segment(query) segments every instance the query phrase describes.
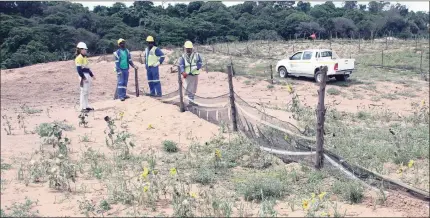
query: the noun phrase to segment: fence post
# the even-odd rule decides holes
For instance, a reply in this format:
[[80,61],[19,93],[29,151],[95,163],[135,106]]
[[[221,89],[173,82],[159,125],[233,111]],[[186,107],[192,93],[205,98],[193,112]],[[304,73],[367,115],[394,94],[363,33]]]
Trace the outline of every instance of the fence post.
[[324,147],[323,149],[324,141],[324,132],[325,112],[326,112],[324,103],[325,93],[327,74],[327,70],[328,70],[327,66],[321,66],[320,69],[322,69],[321,74],[322,72],[322,77],[320,85],[318,94],[319,96],[318,100],[317,117],[317,125],[316,130],[317,128],[316,139],[317,144],[316,149],[316,157],[315,168],[320,170],[323,166],[324,154]]
[[386,35],[386,41],[385,39],[386,43],[385,42],[386,45],[385,49],[388,49],[388,37]]
[[382,63],[381,64],[383,68],[384,66],[384,51],[382,48],[382,54],[381,52],[382,59]]
[[180,112],[184,112],[185,110],[183,98],[183,88],[181,74],[179,66],[178,67],[178,79],[179,89],[180,105]]
[[229,94],[231,109],[231,114],[233,127],[233,131],[237,132],[236,131],[238,130],[237,125],[237,118],[236,114],[237,114],[236,110],[235,101],[234,91],[233,84],[233,72],[232,67],[233,66],[229,65],[227,67],[228,80],[229,86]]
[[422,73],[423,72],[422,68],[423,60],[423,55],[424,51],[422,48],[421,50],[420,65],[420,72]]
[[359,32],[359,41],[358,39],[359,47],[359,53],[361,49],[361,35]]
[[138,75],[138,71],[139,70],[135,69],[135,85],[136,97],[139,97],[140,93],[139,86]]
[[[274,84],[273,76],[273,72],[272,65],[270,65],[270,74],[271,80],[271,84]],[[421,60],[422,60],[422,59],[421,58]]]

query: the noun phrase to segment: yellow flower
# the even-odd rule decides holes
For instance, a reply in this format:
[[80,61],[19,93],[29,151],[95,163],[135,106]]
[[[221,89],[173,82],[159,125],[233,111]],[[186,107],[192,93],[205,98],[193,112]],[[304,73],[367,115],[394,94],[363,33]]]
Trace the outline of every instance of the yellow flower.
[[221,155],[222,157],[221,152],[219,149],[215,149],[215,157],[219,159],[221,159]]
[[319,200],[320,198],[321,202],[326,194],[326,192],[323,192],[319,194]]
[[303,200],[302,202],[302,206],[304,210],[308,210],[309,206],[309,204],[308,200]]
[[289,83],[287,86],[287,91],[290,93],[294,92],[293,91],[293,89],[291,85]]
[[329,214],[325,212],[321,212],[320,216],[322,217],[329,216]]
[[149,124],[147,129],[150,130],[150,129],[154,129],[155,128],[151,125],[153,124]]
[[175,174],[176,176],[177,172],[176,168],[171,168],[170,171],[170,175],[174,176]]
[[119,115],[122,119],[124,115],[124,112],[120,112]]
[[403,170],[403,168],[401,166],[397,171],[398,174],[402,174]]
[[421,103],[423,107],[425,104],[425,100],[422,100]]
[[288,136],[286,135],[285,134],[284,138],[287,142],[288,139]]
[[408,163],[408,167],[410,168],[413,167],[414,163],[413,159],[412,161],[411,159]]
[[197,194],[194,192],[190,192],[190,196],[193,198],[197,198]]
[[142,178],[146,179],[146,177],[147,177],[149,173],[149,169],[145,167],[141,175]]
[[145,185],[143,188],[143,191],[146,192],[149,190],[149,186]]
[[314,194],[316,193],[312,193],[311,195],[313,200],[313,197],[314,199],[316,195]]

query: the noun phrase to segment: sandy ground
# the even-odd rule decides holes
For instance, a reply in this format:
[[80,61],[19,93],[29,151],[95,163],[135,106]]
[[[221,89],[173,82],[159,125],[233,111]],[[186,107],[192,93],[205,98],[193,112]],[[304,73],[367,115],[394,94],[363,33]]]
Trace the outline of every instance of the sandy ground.
[[[10,70],[1,70],[1,114],[15,117],[20,105],[25,104],[33,108],[43,109],[43,113],[31,115],[27,120],[27,128],[32,131],[35,126],[43,122],[51,122],[55,120],[65,120],[74,125],[77,129],[66,133],[72,140],[72,153],[78,154],[87,145],[102,151],[108,149],[104,145],[104,130],[106,125],[103,117],[125,112],[125,123],[132,134],[137,145],[132,152],[139,153],[147,152],[150,148],[161,149],[160,141],[165,140],[174,140],[179,142],[180,149],[185,151],[192,140],[203,142],[208,140],[219,132],[218,127],[199,118],[189,112],[179,113],[177,106],[164,104],[148,97],[132,98],[124,102],[112,100],[115,89],[116,80],[112,62],[104,61],[97,62],[97,57],[91,59],[91,67],[96,77],[90,96],[90,103],[97,110],[89,115],[90,128],[78,128],[78,116],[77,105],[79,97],[79,81],[73,61],[69,61],[41,64]],[[36,209],[44,216],[82,216],[79,211],[77,200],[85,196],[91,199],[99,199],[107,189],[97,181],[79,179],[74,187],[77,191],[70,195],[50,190],[46,184],[31,184],[27,187],[16,179],[19,160],[28,159],[30,154],[39,149],[39,137],[34,134],[24,134],[14,122],[14,135],[7,135],[2,128],[1,135],[1,157],[3,161],[12,164],[12,169],[3,171],[1,177],[7,181],[2,187],[1,199],[2,205],[10,205],[14,202],[22,202],[26,196],[33,200],[39,199]],[[340,209],[347,210],[346,216],[429,216],[427,203],[391,192],[384,205],[373,207],[371,197],[367,196],[362,204],[350,205],[339,202]],[[283,86],[279,85],[269,89],[267,81],[255,81],[255,84],[244,84],[249,79],[242,77],[235,77],[234,82],[236,93],[244,99],[253,103],[262,103],[274,106],[283,107],[291,100],[291,96]],[[226,74],[218,72],[205,72],[200,75],[198,95],[209,97],[227,93],[228,87]],[[303,80],[294,80],[294,88],[308,105],[316,105],[317,87],[314,83]],[[366,95],[364,99],[346,99],[341,96],[330,96],[326,99],[330,103],[337,101],[339,110],[355,112],[363,105],[368,105],[372,103]],[[417,97],[394,100],[382,100],[378,103],[395,112],[402,113],[409,111],[411,102],[421,101],[422,96],[428,97],[428,89]],[[177,89],[177,75],[170,73],[170,65],[162,65],[160,69],[164,94]],[[291,211],[285,202],[281,202],[277,207],[279,215],[290,216],[303,216],[303,211]],[[388,84],[377,84],[378,92],[387,92],[406,89],[400,85],[387,83]],[[140,88],[148,91],[146,76],[142,66],[139,62]],[[87,133],[96,141],[85,144],[79,143],[79,137]],[[134,95],[134,73],[131,72],[128,87],[129,94]],[[283,115],[278,111],[272,110],[273,114],[287,121],[289,115]],[[338,87],[344,92],[349,92],[361,85],[350,87]],[[164,205],[164,210],[167,214],[171,213],[170,205]],[[93,192],[89,193],[81,190],[84,185]],[[151,130],[146,129],[149,124],[153,126]],[[118,213],[113,215],[121,216],[126,214]],[[365,96],[367,92],[363,86]]]

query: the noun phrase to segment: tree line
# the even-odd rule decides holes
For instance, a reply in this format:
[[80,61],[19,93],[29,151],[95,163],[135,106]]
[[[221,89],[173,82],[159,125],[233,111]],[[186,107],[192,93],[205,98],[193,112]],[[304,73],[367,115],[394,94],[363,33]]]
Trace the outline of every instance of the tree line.
[[134,50],[143,48],[146,36],[150,35],[154,36],[158,45],[165,46],[180,46],[187,39],[199,44],[209,43],[254,40],[287,40],[298,37],[307,38],[314,32],[320,39],[353,37],[355,38],[372,39],[389,35],[398,38],[411,38],[415,36],[429,36],[429,12],[410,12],[405,5],[373,1],[366,5],[353,1],[345,2],[342,7],[336,7],[331,1],[312,7],[309,3],[300,1],[247,2],[229,7],[220,2],[206,2],[198,1],[187,4],[168,5],[167,7],[155,6],[152,2],[138,1],[129,7],[122,3],[115,3],[112,7],[96,6],[92,11],[80,4],[68,2],[11,2],[0,2],[0,20],[1,68],[16,68],[38,63],[72,59],[76,42],[85,41],[91,54],[101,54],[112,53],[117,47],[116,42],[117,38],[126,38],[129,49]]

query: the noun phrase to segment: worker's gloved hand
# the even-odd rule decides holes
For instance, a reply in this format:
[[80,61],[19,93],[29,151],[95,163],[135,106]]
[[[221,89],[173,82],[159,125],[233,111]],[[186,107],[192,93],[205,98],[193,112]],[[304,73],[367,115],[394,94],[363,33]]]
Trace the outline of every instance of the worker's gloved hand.
[[136,70],[140,68],[139,67],[135,65],[133,66],[135,70],[136,68]]
[[184,71],[182,74],[183,78],[186,78],[187,76],[187,75]]
[[122,72],[121,71],[117,71],[117,75],[121,75]]
[[157,63],[153,64],[153,67],[156,67],[160,65],[160,62],[155,62]]
[[197,66],[194,66],[190,69],[193,70],[198,70]]

